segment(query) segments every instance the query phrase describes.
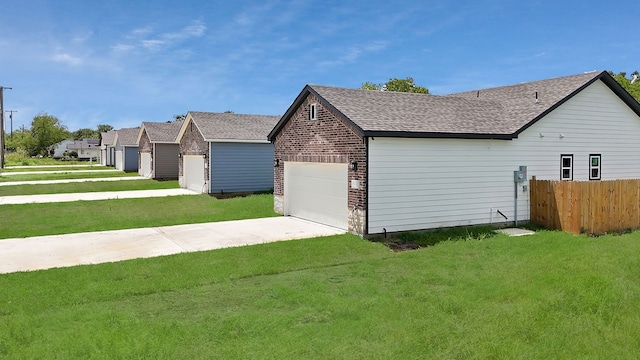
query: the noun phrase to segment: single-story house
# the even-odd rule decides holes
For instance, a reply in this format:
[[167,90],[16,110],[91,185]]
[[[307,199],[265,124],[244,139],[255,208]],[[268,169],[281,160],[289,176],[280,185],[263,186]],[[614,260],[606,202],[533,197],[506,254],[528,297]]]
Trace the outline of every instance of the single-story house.
[[100,153],[101,151],[100,161],[101,165],[106,166],[115,166],[115,149],[113,145],[113,141],[116,133],[115,130],[113,130],[106,132],[102,132],[100,136]]
[[179,155],[179,146],[176,139],[183,122],[175,122],[143,122],[138,135],[139,165],[138,171],[141,176],[156,179],[178,179]]
[[63,157],[68,150],[67,149],[67,145],[72,143],[75,141],[72,139],[65,139],[49,147],[49,154],[54,158],[58,159]]
[[100,139],[83,139],[79,140],[75,140],[67,145],[67,152],[77,152],[77,159],[96,159],[96,160],[100,158]]
[[327,224],[363,235],[433,228],[529,220],[529,199],[527,179],[598,180],[640,178],[640,104],[606,72],[592,72],[582,74],[442,96],[306,85],[267,138],[275,145],[274,174],[274,207],[277,212]]
[[115,149],[115,169],[129,172],[138,170],[138,146],[137,141],[140,129],[139,126],[135,128],[125,128],[117,130],[112,145]]
[[212,194],[266,191],[273,190],[273,163],[274,159],[273,146],[267,139],[267,135],[279,120],[279,116],[202,112],[188,112],[178,135],[177,140],[180,146],[179,181],[181,187]]

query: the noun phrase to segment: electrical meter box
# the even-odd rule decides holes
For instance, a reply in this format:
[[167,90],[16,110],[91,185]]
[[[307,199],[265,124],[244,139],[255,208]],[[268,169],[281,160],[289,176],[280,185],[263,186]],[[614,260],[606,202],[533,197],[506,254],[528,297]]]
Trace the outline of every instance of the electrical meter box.
[[517,183],[521,183],[527,181],[527,167],[525,166],[520,166],[519,169],[520,170],[514,171],[514,181]]

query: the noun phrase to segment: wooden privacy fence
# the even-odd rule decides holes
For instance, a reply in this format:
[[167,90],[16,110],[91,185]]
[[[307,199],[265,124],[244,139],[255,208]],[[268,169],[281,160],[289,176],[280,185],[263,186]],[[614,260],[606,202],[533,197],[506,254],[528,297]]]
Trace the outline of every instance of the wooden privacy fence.
[[577,234],[582,233],[597,234],[634,228],[640,228],[640,179],[603,181],[590,181],[586,182],[572,181],[537,180],[534,176],[529,183],[530,189],[530,222],[551,229],[557,229]]

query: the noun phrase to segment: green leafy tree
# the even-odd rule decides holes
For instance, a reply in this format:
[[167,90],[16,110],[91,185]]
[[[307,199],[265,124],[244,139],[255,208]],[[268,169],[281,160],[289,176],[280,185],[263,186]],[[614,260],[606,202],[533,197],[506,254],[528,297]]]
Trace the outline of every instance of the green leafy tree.
[[99,124],[97,127],[97,131],[99,134],[101,133],[110,131],[114,129],[113,126],[105,124]]
[[59,119],[46,113],[41,113],[34,117],[31,123],[31,136],[23,138],[23,145],[30,156],[40,155],[47,156],[49,147],[65,139],[70,138],[70,134],[65,126],[62,125]]
[[100,133],[96,130],[94,130],[87,128],[82,128],[78,130],[77,130],[72,133],[74,140],[90,139],[94,139],[99,138]]
[[370,90],[387,91],[400,92],[419,93],[428,94],[429,92],[427,88],[422,86],[416,85],[412,77],[408,77],[405,79],[393,78],[385,83],[381,84],[377,84],[370,82],[366,82],[362,84],[361,89]]
[[174,121],[184,121],[186,118],[187,114],[176,114],[178,115],[174,115]]
[[640,74],[638,71],[634,71],[628,79],[626,72],[622,72],[615,74],[611,71],[608,73],[613,76],[614,79],[638,101],[640,102]]

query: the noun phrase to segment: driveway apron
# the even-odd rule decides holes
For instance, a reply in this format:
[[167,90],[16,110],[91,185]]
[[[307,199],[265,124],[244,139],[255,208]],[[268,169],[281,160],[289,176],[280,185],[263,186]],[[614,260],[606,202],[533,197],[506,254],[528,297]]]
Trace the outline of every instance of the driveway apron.
[[175,254],[179,253],[211,250],[232,247],[252,245],[280,241],[343,234],[344,230],[292,217],[274,217],[267,218],[146,228],[21,238],[0,240],[0,273],[6,273],[110,262]]

